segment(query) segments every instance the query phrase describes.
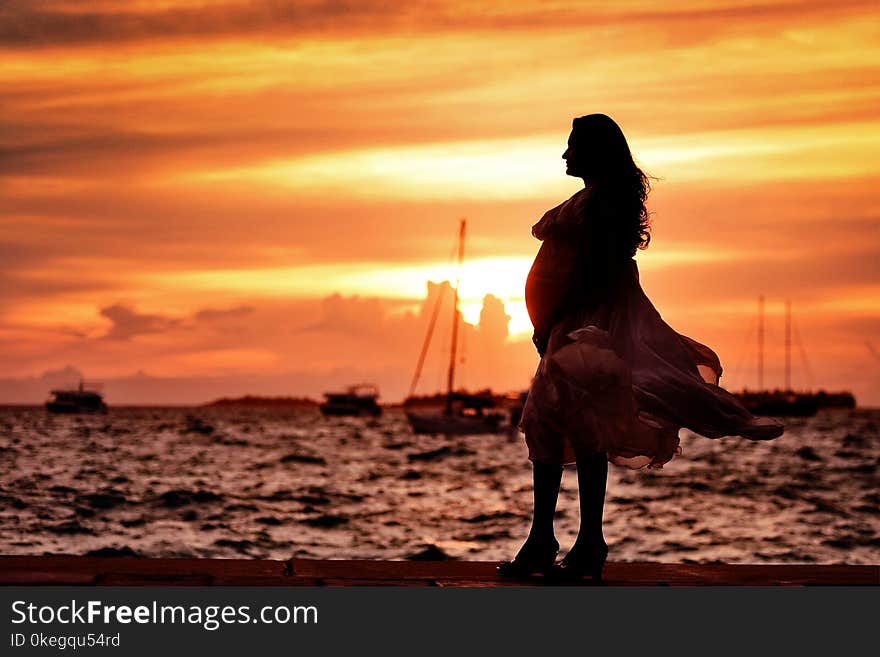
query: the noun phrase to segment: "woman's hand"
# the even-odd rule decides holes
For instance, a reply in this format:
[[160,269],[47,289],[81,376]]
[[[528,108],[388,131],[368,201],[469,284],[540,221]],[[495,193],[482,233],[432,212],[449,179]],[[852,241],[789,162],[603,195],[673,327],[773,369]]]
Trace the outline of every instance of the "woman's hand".
[[539,335],[536,331],[533,335],[532,340],[533,343],[537,349],[539,356],[542,357],[545,355],[549,340],[549,337]]

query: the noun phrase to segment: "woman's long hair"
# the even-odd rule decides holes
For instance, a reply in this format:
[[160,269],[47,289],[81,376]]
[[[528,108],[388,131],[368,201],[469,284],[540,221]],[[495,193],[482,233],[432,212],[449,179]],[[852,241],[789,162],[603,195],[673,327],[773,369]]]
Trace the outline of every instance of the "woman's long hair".
[[651,239],[649,217],[645,203],[651,188],[650,179],[635,163],[623,132],[614,120],[603,114],[591,114],[573,119],[570,145],[574,148],[576,167],[579,175],[595,186],[594,194],[599,205],[609,210],[608,225],[601,227],[613,233],[613,240],[619,255],[634,256],[637,249],[646,249]]

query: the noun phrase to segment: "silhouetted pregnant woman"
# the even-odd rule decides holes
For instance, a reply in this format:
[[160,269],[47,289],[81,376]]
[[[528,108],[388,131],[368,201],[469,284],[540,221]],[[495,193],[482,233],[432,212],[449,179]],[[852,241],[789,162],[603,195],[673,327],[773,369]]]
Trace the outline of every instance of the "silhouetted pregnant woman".
[[[677,332],[664,322],[641,288],[634,254],[650,242],[646,200],[650,187],[646,175],[636,166],[621,128],[607,115],[596,114],[575,118],[564,157],[567,174],[584,180],[585,188],[549,211],[532,228],[533,236],[543,241],[526,281],[526,303],[534,328],[533,341],[541,357],[518,425],[524,434],[533,466],[534,506],[530,534],[514,559],[497,566],[502,575],[521,576],[542,572],[558,580],[600,576],[608,551],[602,528],[608,462],[629,468],[660,467],[680,451],[678,433],[682,426],[710,439],[734,434],[755,440],[767,440],[782,434],[783,427],[777,420],[754,416],[732,395],[717,385],[723,369],[713,349]],[[575,543],[559,564],[555,562],[559,547],[552,525],[564,466],[576,462],[580,504],[580,529]]]

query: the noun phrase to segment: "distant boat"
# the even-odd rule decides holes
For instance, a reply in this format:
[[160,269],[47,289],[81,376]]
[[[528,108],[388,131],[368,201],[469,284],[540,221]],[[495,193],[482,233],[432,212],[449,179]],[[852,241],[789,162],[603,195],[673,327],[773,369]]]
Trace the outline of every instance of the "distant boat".
[[521,419],[522,413],[530,391],[527,389],[519,392],[513,392],[505,395],[505,400],[510,409],[510,419],[511,429],[517,428]]
[[738,398],[750,412],[757,415],[774,416],[808,417],[816,414],[819,407],[816,396],[808,393],[796,393],[790,390],[758,391],[751,391],[745,390],[737,394]]
[[[451,405],[448,405],[449,396],[444,396],[443,400],[427,401],[417,398],[408,398],[404,404],[404,411],[414,432],[418,434],[451,434],[462,435],[506,432],[510,426],[510,414],[508,409],[501,407],[496,399],[489,393],[476,394],[459,391],[451,394]],[[447,413],[447,406],[452,410]]]
[[357,384],[347,388],[345,392],[324,392],[325,401],[320,406],[320,410],[324,415],[345,416],[370,415],[375,416],[381,415],[382,411],[376,400],[379,396],[378,388],[372,384]]
[[736,395],[751,413],[759,415],[805,417],[814,415],[821,409],[854,409],[856,405],[854,396],[850,392],[829,393],[823,390],[816,393],[804,392],[794,392],[790,390],[756,391],[744,390]]
[[[508,410],[499,406],[494,396],[488,391],[476,394],[453,390],[459,318],[458,297],[459,282],[457,279],[454,292],[452,334],[446,392],[445,397],[414,397],[413,395],[436,322],[442,296],[438,297],[410,389],[410,394],[402,406],[414,433],[419,434],[444,434],[459,435],[505,433],[510,429],[510,415]],[[458,241],[458,266],[459,272],[463,261],[466,226],[466,220],[461,218]]]
[[856,401],[854,396],[850,391],[832,392],[827,392],[821,389],[815,395],[819,408],[834,409],[852,409],[856,407]]
[[[750,412],[759,415],[805,417],[815,415],[820,408],[828,409],[837,408],[855,408],[856,402],[852,393],[848,391],[829,393],[823,390],[814,393],[810,391],[793,391],[791,384],[791,302],[786,300],[784,389],[766,390],[763,385],[764,375],[764,297],[760,296],[758,302],[758,345],[757,362],[758,384],[757,390],[744,389],[741,393],[734,393]],[[802,344],[798,342],[804,362],[808,365]]]
[[86,384],[82,379],[76,389],[57,389],[50,391],[51,398],[45,404],[47,411],[54,413],[86,413],[107,412],[108,408],[99,389],[96,384],[92,384],[90,389],[86,388]]

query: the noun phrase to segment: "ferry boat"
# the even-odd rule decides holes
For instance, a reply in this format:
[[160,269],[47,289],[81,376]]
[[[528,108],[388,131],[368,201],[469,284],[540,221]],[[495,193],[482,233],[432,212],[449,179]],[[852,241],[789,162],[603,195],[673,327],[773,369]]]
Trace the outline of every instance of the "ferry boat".
[[102,393],[95,383],[88,389],[82,379],[76,389],[56,389],[50,391],[50,398],[45,404],[47,411],[54,413],[90,413],[107,412],[108,408],[104,401]]
[[343,392],[324,392],[325,401],[320,406],[320,410],[324,415],[345,416],[370,415],[375,416],[381,415],[382,411],[376,400],[379,396],[378,388],[373,384],[364,383],[350,386]]

